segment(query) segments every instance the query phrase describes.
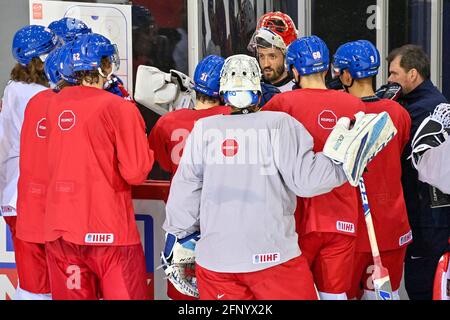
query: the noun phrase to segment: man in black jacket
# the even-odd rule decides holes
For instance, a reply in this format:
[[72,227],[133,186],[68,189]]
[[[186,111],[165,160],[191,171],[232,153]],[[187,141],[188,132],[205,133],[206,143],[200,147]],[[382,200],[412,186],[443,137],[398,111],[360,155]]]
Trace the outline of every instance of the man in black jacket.
[[[430,185],[418,181],[418,173],[407,159],[411,153],[411,148],[408,144],[402,159],[403,175],[402,179],[405,199],[407,204],[408,214],[413,233],[413,242],[408,248],[405,263],[405,283],[407,292],[411,300],[431,300],[433,292],[433,281],[439,258],[448,250],[448,242],[450,226],[450,207],[431,208]],[[390,65],[390,73],[389,82],[396,82],[402,85],[404,97],[403,101],[412,119],[411,137],[413,137],[422,121],[432,113],[438,104],[447,102],[445,98],[433,84],[430,79],[430,60],[420,46],[412,45],[406,45],[392,51],[387,58]]]

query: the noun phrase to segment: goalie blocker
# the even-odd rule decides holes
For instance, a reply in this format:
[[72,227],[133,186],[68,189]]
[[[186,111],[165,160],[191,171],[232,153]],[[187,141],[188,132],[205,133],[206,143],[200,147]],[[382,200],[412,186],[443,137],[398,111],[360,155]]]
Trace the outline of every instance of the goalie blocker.
[[334,161],[343,165],[343,169],[347,178],[352,186],[358,186],[361,177],[367,165],[389,142],[398,133],[388,113],[384,112],[377,114],[366,114],[360,112],[355,115],[356,120],[352,129],[349,129],[351,122],[349,118],[345,117],[339,119],[334,129],[330,135],[324,147],[324,154]]
[[168,279],[174,286],[182,294],[198,298],[199,296],[195,274],[195,247],[197,242],[200,238],[200,232],[196,232],[182,239],[179,239],[174,235],[170,233],[166,234],[166,240],[164,252],[161,252],[161,259],[162,263],[161,267],[164,271]]

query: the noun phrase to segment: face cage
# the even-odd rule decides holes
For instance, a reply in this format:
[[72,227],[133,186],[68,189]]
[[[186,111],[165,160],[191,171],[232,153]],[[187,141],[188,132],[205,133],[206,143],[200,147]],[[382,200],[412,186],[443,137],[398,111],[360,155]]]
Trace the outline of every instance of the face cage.
[[120,58],[118,48],[116,44],[113,45],[114,51],[114,53],[110,56],[110,60],[112,65],[112,69],[113,73],[117,72],[120,68]]
[[332,70],[331,75],[332,79],[335,79],[340,77],[343,73],[345,69],[340,68],[335,66],[335,65],[332,64],[331,67],[331,72]]

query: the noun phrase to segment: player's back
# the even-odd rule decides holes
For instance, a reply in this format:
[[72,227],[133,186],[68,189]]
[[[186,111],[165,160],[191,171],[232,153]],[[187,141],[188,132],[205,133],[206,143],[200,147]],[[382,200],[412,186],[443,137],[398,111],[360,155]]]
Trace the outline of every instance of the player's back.
[[[67,241],[78,244],[91,244],[132,245],[140,242],[134,219],[134,214],[131,199],[131,184],[139,184],[145,179],[152,166],[153,158],[146,139],[143,119],[134,104],[103,90],[91,87],[77,86],[65,89],[52,99],[48,109],[47,118],[49,161],[49,184],[47,198],[47,217],[49,230],[46,230],[46,241],[51,241],[61,236]],[[99,240],[93,235],[106,235]]]
[[[388,112],[398,132],[397,134],[389,143],[367,166],[367,172],[362,176],[364,177],[375,229],[377,233],[377,239],[380,250],[394,250],[410,242],[411,236],[401,179],[402,174],[401,157],[404,149],[409,140],[411,124],[411,119],[407,111],[395,101],[370,97],[363,99],[366,106],[366,113],[375,113]],[[358,231],[357,251],[370,252],[370,247],[365,224],[363,221],[363,215],[361,212],[360,217],[361,227]]]
[[203,118],[215,115],[224,114],[229,114],[231,110],[228,106],[217,106],[208,109],[198,110],[182,109],[168,113],[161,117],[157,122],[151,131],[148,138],[150,148],[154,151],[155,159],[158,162],[162,169],[174,175],[178,167],[187,138],[193,128],[196,121]]
[[17,217],[17,237],[25,241],[36,243],[44,243],[44,225],[46,194],[46,190],[48,182],[48,175],[47,166],[48,162],[46,138],[47,134],[46,119],[47,107],[50,101],[57,93],[50,89],[39,92],[30,100],[25,110],[20,140],[20,174],[18,182]]
[[[314,139],[314,152],[322,151],[326,141],[329,135],[336,124],[338,119],[342,117],[348,117],[353,118],[356,113],[365,110],[365,106],[359,99],[341,91],[322,89],[299,89],[291,92],[280,94],[274,97],[263,109],[270,111],[282,111],[291,115],[303,124]],[[310,198],[299,198],[297,209],[297,230],[301,236],[314,231],[321,232],[335,232],[355,236],[359,210],[358,195],[355,188],[348,183],[326,194]]]
[[[192,212],[200,210],[200,218],[202,237],[196,248],[198,261],[203,267],[222,272],[255,271],[269,267],[270,263],[265,266],[263,262],[252,260],[260,253],[277,253],[277,261],[271,260],[272,264],[282,263],[299,255],[294,216],[297,194],[308,196],[327,192],[344,181],[341,170],[322,154],[312,154],[312,139],[303,126],[289,115],[279,112],[259,112],[250,114],[224,115],[208,117],[197,122],[188,140],[180,166],[174,177],[170,195],[187,192],[185,180],[193,181],[201,177],[201,202],[191,201],[181,204],[174,198],[169,198],[167,212]],[[188,218],[184,213],[180,219]]]

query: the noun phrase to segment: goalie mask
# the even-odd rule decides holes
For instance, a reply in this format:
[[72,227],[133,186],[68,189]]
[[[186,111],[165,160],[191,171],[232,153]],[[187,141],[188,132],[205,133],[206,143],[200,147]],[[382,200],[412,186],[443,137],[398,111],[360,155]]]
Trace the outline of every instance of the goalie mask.
[[261,28],[256,31],[251,40],[248,46],[248,50],[252,52],[256,52],[258,48],[266,48],[264,49],[276,48],[280,49],[283,53],[284,56],[288,47],[283,40],[280,35],[269,29],[265,28]]
[[228,58],[225,62],[221,72],[220,89],[220,93],[222,94],[226,104],[240,109],[244,109],[258,104],[261,93],[261,71],[257,60],[253,57],[245,55],[235,55]]
[[298,38],[298,32],[294,23],[290,16],[279,11],[277,12],[271,12],[267,13],[261,17],[258,23],[257,29],[264,28],[268,29],[274,32],[280,36],[287,47],[291,43]]

